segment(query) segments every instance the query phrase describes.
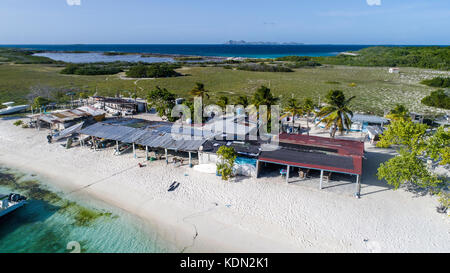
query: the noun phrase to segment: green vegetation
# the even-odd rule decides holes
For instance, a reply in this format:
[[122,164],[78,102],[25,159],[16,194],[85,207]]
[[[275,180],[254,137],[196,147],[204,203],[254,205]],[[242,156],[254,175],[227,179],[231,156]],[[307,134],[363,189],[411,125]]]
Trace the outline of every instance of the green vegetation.
[[46,202],[50,205],[53,206],[58,213],[68,213],[73,215],[75,221],[74,224],[78,226],[88,226],[101,217],[113,219],[118,217],[111,214],[111,213],[88,208],[80,205],[75,202],[62,198],[57,194],[45,188],[39,184],[39,182],[31,180],[22,180],[23,175],[14,174],[8,173],[5,169],[1,169],[0,176],[0,185],[23,194],[32,200],[41,200]]
[[428,125],[415,123],[408,119],[398,119],[391,123],[381,137],[380,141],[377,144],[378,147],[389,147],[393,145],[397,146],[398,155],[381,164],[377,173],[379,180],[384,179],[397,190],[403,184],[416,186],[423,190],[436,194],[440,194],[442,203],[448,204],[448,195],[442,193],[448,186],[446,180],[440,178],[429,170],[426,165],[426,160],[431,160],[445,166],[450,163],[450,133],[440,126],[436,132],[427,132]]
[[447,78],[441,77],[437,77],[435,78],[421,81],[422,84],[432,87],[445,88],[446,88],[450,87],[450,77],[445,77]]
[[294,98],[290,98],[287,103],[286,107],[283,109],[286,113],[287,111],[287,115],[290,115],[292,119],[292,127],[294,127],[295,117],[295,116],[303,114],[303,110],[302,106],[298,103],[297,99]]
[[39,109],[44,106],[45,106],[50,103],[50,100],[46,98],[39,96],[35,98],[34,101],[33,105],[32,105],[34,109]]
[[265,86],[260,86],[255,92],[253,95],[252,99],[252,103],[258,110],[261,105],[264,105],[268,107],[268,111],[270,111],[270,106],[275,105],[279,100],[279,98],[274,96],[270,89]]
[[249,105],[250,101],[249,103],[249,98],[246,96],[239,96],[237,99],[235,104],[237,105],[241,105],[245,108]]
[[117,56],[126,55],[135,54],[133,53],[117,52],[103,52],[103,55],[108,56]]
[[291,56],[287,56],[281,57],[274,59],[277,61],[297,62],[311,61],[311,57],[305,56],[299,56],[293,55]]
[[89,98],[89,95],[85,92],[80,92],[79,95],[80,100],[81,99],[85,99]]
[[153,90],[148,93],[147,98],[150,107],[154,107],[156,111],[160,117],[166,117],[170,121],[174,121],[174,119],[171,115],[171,111],[172,109],[175,105],[175,100],[176,98],[174,94],[170,93],[167,89],[156,86]]
[[442,192],[439,193],[439,198],[438,200],[442,206],[446,209],[449,209],[450,207],[450,193],[447,193],[442,191]]
[[260,106],[267,106],[267,133],[271,132],[272,121],[272,117],[271,106],[276,104],[280,101],[279,97],[274,96],[270,89],[265,86],[261,86],[254,93],[251,101],[253,106],[255,106],[255,107],[258,112],[258,115],[264,122],[266,119],[265,113],[261,113],[260,110]]
[[174,77],[181,75],[173,69],[178,68],[178,66],[176,65],[164,63],[149,64],[151,65],[140,64],[133,66],[126,73],[127,77],[134,78],[153,78],[170,77]]
[[406,67],[415,67],[436,69],[445,70],[450,70],[450,47],[440,47],[436,46],[428,47],[390,47],[378,46],[363,49],[357,52],[359,56],[337,55],[339,56],[314,57],[313,59],[322,63],[340,65],[365,66],[387,66],[391,67],[395,66]]
[[268,65],[264,63],[260,63],[262,64],[241,64],[237,66],[237,69],[240,70],[250,71],[259,72],[293,72],[293,70],[287,67],[280,65]]
[[75,225],[80,226],[88,226],[93,222],[99,218],[102,217],[111,217],[112,215],[111,213],[107,212],[101,212],[91,209],[84,207],[78,206],[77,211],[78,209],[78,213],[76,213],[74,217],[75,221]]
[[23,121],[22,120],[18,120],[14,122],[13,125],[15,126],[19,126],[23,125]]
[[[289,73],[254,72],[239,70],[231,70],[210,66],[206,67],[190,66],[175,70],[186,75],[182,77],[158,78],[150,80],[124,80],[118,75],[94,75],[90,76],[63,74],[58,73],[63,69],[52,65],[19,65],[7,63],[0,66],[0,102],[14,101],[18,104],[29,104],[27,97],[31,91],[31,87],[40,85],[63,90],[71,88],[82,91],[90,95],[95,94],[106,96],[115,96],[118,90],[135,90],[137,85],[138,97],[146,98],[148,91],[158,86],[165,88],[179,97],[190,98],[189,92],[196,82],[201,82],[208,87],[211,97],[217,98],[223,95],[227,96],[232,100],[241,96],[251,97],[256,90],[262,85],[269,86],[273,93],[285,100],[293,95],[300,100],[310,97],[316,103],[324,98],[331,87],[325,82],[332,81],[339,82],[335,89],[340,89],[350,96],[357,96],[352,102],[352,110],[382,115],[386,109],[392,108],[397,103],[401,103],[416,112],[434,114],[440,112],[439,108],[433,109],[417,102],[431,92],[429,87],[417,83],[424,77],[433,75],[431,71],[414,68],[402,68],[402,79],[394,74],[388,74],[385,68],[367,67],[333,66],[324,66],[319,69],[299,69]],[[352,82],[357,83],[356,88],[347,86]]]
[[116,63],[107,63],[85,64],[75,64],[71,63],[66,65],[66,67],[59,73],[64,74],[87,75],[111,75],[116,74],[123,71],[123,69],[121,65]]
[[226,106],[227,106],[229,102],[229,98],[226,96],[220,96],[217,101],[216,104],[219,106],[224,110],[226,110]]
[[405,120],[409,118],[409,111],[404,105],[400,104],[396,104],[394,108],[390,110],[388,114],[385,116],[389,119],[394,120]]
[[421,124],[412,122],[408,119],[398,119],[391,123],[383,134],[378,143],[377,142],[377,147],[387,148],[393,145],[399,145],[406,148],[410,150],[417,148],[419,145],[423,145],[423,138],[426,132],[427,126],[426,124]]
[[303,113],[306,114],[307,127],[308,131],[307,133],[309,136],[309,118],[314,111],[314,110],[316,106],[314,102],[311,98],[305,98],[302,105]]
[[211,97],[209,95],[209,91],[205,89],[205,85],[203,83],[197,82],[196,84],[195,82],[195,86],[189,93],[189,94],[195,97],[201,97],[203,100],[206,95],[207,98]]
[[449,91],[445,91],[441,89],[441,90],[434,91],[428,96],[427,96],[421,100],[422,103],[428,106],[446,109],[450,109],[450,98]]
[[219,157],[220,161],[218,161],[217,166],[217,171],[221,176],[223,181],[224,180],[229,180],[232,174],[233,170],[233,166],[236,159],[237,155],[233,147],[223,146],[222,146],[218,149],[217,154]]
[[280,57],[275,59],[275,61],[289,62],[285,65],[290,68],[295,68],[314,67],[320,66],[322,65],[318,62],[311,59],[313,58],[306,56],[287,56],[283,57]]
[[318,62],[314,61],[310,60],[312,61],[303,61],[291,63],[287,64],[286,66],[290,68],[300,68],[313,67],[317,67],[322,65]]
[[200,56],[183,56],[179,57],[174,57],[173,59],[177,61],[193,61],[204,60],[204,58]]
[[55,61],[49,58],[45,57],[37,56],[33,56],[33,54],[37,52],[36,51],[32,51],[20,49],[8,48],[0,48],[0,61],[3,62],[12,62],[16,64],[52,64],[63,63],[61,62]]
[[350,102],[356,97],[354,95],[347,100],[344,94],[341,90],[332,90],[327,94],[326,99],[328,105],[322,108],[316,116],[322,119],[322,122],[326,122],[326,129],[332,128],[331,137],[334,138],[337,130],[339,129],[340,132],[343,133],[345,129],[351,127],[351,118],[353,114],[349,107]]

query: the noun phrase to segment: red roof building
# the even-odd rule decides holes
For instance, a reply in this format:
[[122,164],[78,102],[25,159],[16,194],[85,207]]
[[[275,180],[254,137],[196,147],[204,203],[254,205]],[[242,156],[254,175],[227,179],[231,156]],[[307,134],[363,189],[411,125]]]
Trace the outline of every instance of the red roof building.
[[[356,195],[359,196],[360,186],[360,177],[362,174],[362,160],[364,156],[364,143],[360,141],[341,139],[335,139],[323,137],[292,134],[283,133],[279,135],[279,144],[276,150],[261,151],[258,160],[261,162],[286,165],[289,174],[289,167],[298,167],[306,169],[313,169],[321,171],[321,182],[322,180],[324,171],[341,173],[353,175],[357,176],[357,191]],[[285,177],[288,181],[289,176]]]

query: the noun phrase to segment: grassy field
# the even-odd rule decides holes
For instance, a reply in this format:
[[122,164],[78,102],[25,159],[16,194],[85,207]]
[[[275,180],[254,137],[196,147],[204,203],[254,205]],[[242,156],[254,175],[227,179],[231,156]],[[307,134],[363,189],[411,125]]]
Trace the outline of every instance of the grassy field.
[[157,85],[164,87],[182,97],[189,97],[188,92],[194,86],[195,82],[202,82],[211,93],[211,101],[222,95],[229,96],[231,103],[235,97],[242,94],[250,96],[260,85],[266,85],[284,101],[292,96],[300,99],[310,97],[317,101],[324,98],[325,94],[332,89],[341,89],[349,96],[356,95],[353,105],[354,110],[369,113],[381,114],[397,103],[404,103],[410,110],[425,113],[440,113],[444,111],[420,104],[420,100],[436,89],[419,84],[421,80],[439,76],[450,76],[450,72],[412,68],[402,68],[400,74],[389,74],[386,68],[372,67],[328,66],[313,68],[295,69],[295,72],[278,73],[270,72],[255,72],[225,69],[218,67],[184,67],[177,70],[186,76],[171,78],[149,79],[124,79],[120,75],[104,76],[88,76],[66,75],[58,74],[62,68],[50,65],[34,64],[18,64],[2,63],[0,67],[0,102],[11,100],[21,103],[26,102],[26,96],[31,86],[38,85],[66,88],[74,87],[93,91],[97,89],[99,95],[114,95],[120,90],[122,95],[129,95],[124,90],[133,92],[136,87],[140,97],[144,97],[148,90]]

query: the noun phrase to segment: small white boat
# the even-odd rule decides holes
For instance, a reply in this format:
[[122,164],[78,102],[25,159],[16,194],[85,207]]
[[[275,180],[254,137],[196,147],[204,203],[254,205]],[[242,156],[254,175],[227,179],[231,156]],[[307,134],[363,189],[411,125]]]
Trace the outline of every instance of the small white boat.
[[25,105],[11,106],[15,103],[13,102],[6,102],[6,103],[1,104],[6,106],[8,107],[4,109],[0,109],[0,115],[3,115],[16,113],[24,111],[28,109],[29,107],[29,105]]
[[23,196],[18,194],[12,193],[8,195],[6,195],[0,196],[0,217],[10,213],[26,204],[26,197]]

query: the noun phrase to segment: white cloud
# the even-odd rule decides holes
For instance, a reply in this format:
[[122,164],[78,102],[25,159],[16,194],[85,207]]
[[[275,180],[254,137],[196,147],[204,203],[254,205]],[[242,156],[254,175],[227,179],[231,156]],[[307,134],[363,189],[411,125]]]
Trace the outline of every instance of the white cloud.
[[66,0],[67,4],[70,6],[80,6],[81,4],[81,0]]
[[381,0],[366,0],[367,4],[370,6],[381,6]]

